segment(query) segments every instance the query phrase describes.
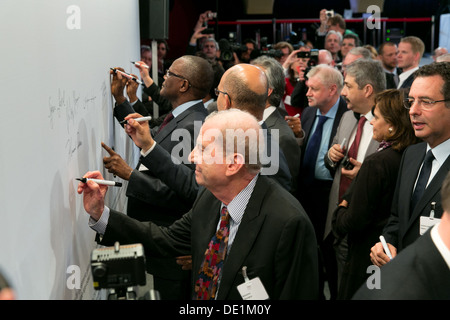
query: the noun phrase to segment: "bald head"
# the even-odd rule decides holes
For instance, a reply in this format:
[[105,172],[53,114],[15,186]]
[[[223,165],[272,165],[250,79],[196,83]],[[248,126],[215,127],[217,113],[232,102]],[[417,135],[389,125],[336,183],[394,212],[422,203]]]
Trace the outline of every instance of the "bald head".
[[218,110],[223,110],[231,108],[234,108],[247,111],[259,120],[262,120],[262,118],[268,94],[268,80],[263,70],[255,65],[247,64],[238,64],[228,69],[222,77],[218,88],[218,90],[227,94],[219,94],[217,102]]
[[218,130],[221,134],[222,139],[215,139],[216,143],[222,144],[224,154],[228,156],[237,152],[241,154],[246,168],[249,173],[254,174],[260,171],[261,167],[259,151],[264,149],[264,139],[260,139],[260,126],[257,119],[252,115],[247,112],[242,111],[238,109],[233,108],[227,110],[211,113],[205,120],[202,130],[202,135],[205,135],[206,131],[211,130]]

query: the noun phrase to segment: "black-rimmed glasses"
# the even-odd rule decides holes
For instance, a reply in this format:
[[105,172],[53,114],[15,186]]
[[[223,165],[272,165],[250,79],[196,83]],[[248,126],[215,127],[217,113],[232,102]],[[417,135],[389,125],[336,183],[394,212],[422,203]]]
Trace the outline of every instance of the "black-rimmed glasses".
[[227,92],[221,91],[217,89],[219,88],[215,88],[214,91],[216,96],[219,96],[220,92],[221,93],[228,96],[231,102],[231,98]]
[[[421,98],[417,99],[419,107],[423,109],[428,110],[432,108],[436,103],[441,102],[445,102],[450,101],[450,99],[438,100],[433,100],[426,98]],[[410,109],[415,102],[416,100],[412,98],[406,98],[408,99],[404,99],[403,104],[406,109]]]

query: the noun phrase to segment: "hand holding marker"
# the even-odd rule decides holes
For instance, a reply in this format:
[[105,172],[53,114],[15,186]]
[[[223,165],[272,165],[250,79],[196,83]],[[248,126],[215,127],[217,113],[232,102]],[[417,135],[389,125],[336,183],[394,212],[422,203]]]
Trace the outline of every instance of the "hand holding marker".
[[143,84],[140,80],[133,76],[132,75],[120,70],[112,68],[110,68],[114,73],[118,72],[122,75],[129,79],[130,79],[142,85]]
[[132,61],[130,62],[132,63],[136,66],[139,67],[143,67],[149,69],[149,66],[147,65]]
[[79,178],[75,179],[78,180],[84,183],[87,183],[88,180],[95,182],[98,184],[103,185],[114,186],[121,187],[122,185],[122,183],[114,181],[110,181],[98,179],[84,178]]
[[[143,117],[132,119],[135,121],[139,122],[148,121],[152,119],[152,117],[150,116],[145,116],[147,117]],[[128,120],[124,120],[119,122],[121,123],[119,124],[123,124],[127,123]]]

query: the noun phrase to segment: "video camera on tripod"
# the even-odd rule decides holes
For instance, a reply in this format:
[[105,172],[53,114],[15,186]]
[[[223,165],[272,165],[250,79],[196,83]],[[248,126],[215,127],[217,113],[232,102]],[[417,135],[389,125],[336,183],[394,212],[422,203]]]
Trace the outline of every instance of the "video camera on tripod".
[[91,269],[93,277],[93,285],[95,290],[106,289],[110,289],[110,296],[107,298],[113,300],[122,298],[131,299],[137,298],[132,289],[133,286],[142,286],[146,285],[146,272],[144,250],[142,244],[133,244],[120,246],[117,241],[113,247],[109,247],[94,249],[91,255]]

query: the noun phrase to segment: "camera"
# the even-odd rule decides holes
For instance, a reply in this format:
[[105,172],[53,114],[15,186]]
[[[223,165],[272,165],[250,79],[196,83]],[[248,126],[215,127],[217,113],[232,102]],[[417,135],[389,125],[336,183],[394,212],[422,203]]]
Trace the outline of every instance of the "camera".
[[351,170],[355,167],[354,166],[350,161],[350,159],[347,155],[343,158],[342,162],[343,160],[342,164],[343,162],[343,167],[347,170]]
[[268,38],[266,37],[262,37],[260,40],[261,44],[261,48],[260,55],[264,55],[277,59],[281,59],[281,58],[283,55],[282,51],[278,49],[273,49],[272,47],[273,45],[272,44],[268,44]]
[[218,17],[217,16],[217,12],[211,12],[207,14],[207,17],[210,19]]
[[117,241],[113,247],[100,248],[92,250],[91,259],[91,269],[93,277],[93,285],[95,290],[106,289],[122,289],[134,286],[146,284],[146,272],[144,251],[142,244],[133,244],[120,246]]
[[298,52],[297,55],[298,58],[307,58],[309,59],[306,68],[304,72],[305,77],[307,74],[311,69],[313,67],[317,65],[318,65],[319,50],[317,49],[311,49],[310,51],[306,51]]
[[201,34],[214,34],[214,29],[212,28],[207,28],[203,30],[202,29]]
[[335,16],[334,15],[334,10],[327,10],[326,13],[327,18]]
[[218,45],[219,43],[220,55],[220,60],[224,62],[227,62],[235,60],[234,59],[233,53],[236,53],[238,57],[239,57],[241,53],[247,51],[247,47],[248,46],[239,44],[240,43],[233,42],[234,38],[234,34],[230,34],[230,42],[226,39],[220,39]]

